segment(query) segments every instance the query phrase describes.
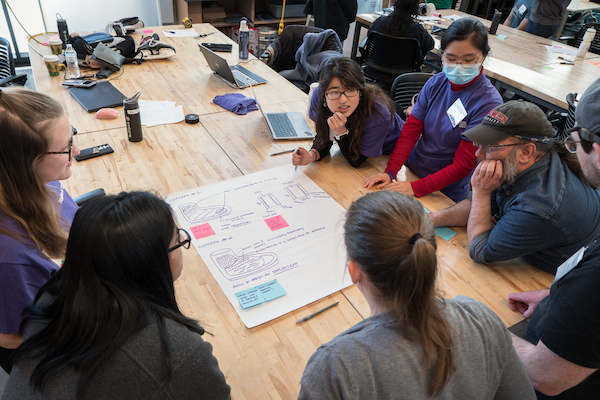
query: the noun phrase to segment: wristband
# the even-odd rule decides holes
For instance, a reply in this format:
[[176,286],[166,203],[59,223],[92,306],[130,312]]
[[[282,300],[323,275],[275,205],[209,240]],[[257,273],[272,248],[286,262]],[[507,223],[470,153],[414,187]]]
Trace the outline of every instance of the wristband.
[[348,135],[349,133],[348,129],[347,131],[339,135],[337,135],[334,131],[334,135],[335,139],[339,141],[342,137]]
[[319,157],[318,151],[313,148],[312,147],[309,151],[309,153],[313,153],[315,157],[314,161],[318,161]]

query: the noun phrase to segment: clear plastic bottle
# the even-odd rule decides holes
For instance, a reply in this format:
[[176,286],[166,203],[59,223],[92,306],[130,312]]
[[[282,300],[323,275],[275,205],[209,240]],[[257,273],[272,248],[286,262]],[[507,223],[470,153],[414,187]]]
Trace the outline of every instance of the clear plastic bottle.
[[581,43],[580,44],[577,54],[577,57],[585,57],[590,46],[595,36],[596,32],[597,31],[593,28],[588,28],[585,33]]
[[76,79],[80,77],[80,72],[78,64],[77,54],[75,50],[73,49],[72,44],[67,44],[65,52],[65,59],[67,66],[67,79]]

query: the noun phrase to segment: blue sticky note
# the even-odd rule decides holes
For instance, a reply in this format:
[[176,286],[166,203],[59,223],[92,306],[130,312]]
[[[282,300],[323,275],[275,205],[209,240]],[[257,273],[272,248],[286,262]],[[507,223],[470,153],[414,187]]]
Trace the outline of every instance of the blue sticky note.
[[424,207],[423,207],[428,214],[432,212],[431,211]]
[[244,309],[258,305],[266,301],[258,287],[255,287],[250,289],[236,293],[235,294],[243,309]]
[[449,228],[445,227],[436,227],[435,230],[436,235],[447,241],[448,241],[458,234],[456,232]]
[[497,38],[501,40],[504,40],[507,36],[502,34],[500,35],[498,35]]
[[258,288],[266,301],[269,301],[277,298],[287,294],[287,293],[283,288],[278,282],[277,279],[268,282],[260,285],[255,288]]

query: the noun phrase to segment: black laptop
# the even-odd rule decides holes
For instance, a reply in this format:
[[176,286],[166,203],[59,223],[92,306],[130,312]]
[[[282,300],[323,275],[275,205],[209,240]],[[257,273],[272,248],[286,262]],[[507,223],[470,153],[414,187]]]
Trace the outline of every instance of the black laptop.
[[70,93],[84,108],[88,112],[94,112],[102,108],[109,108],[122,106],[125,96],[109,82],[105,81],[106,82],[99,82],[94,86],[87,88],[72,87],[68,89]]

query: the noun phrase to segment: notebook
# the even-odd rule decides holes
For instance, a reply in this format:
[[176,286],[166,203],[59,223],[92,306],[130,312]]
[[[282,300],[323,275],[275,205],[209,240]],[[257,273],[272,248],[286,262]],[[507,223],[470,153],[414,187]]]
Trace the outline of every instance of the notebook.
[[198,44],[201,50],[212,71],[219,76],[233,85],[241,89],[247,87],[267,83],[265,79],[238,65],[232,66],[230,67],[225,59],[199,43]]
[[84,108],[88,112],[94,112],[102,108],[122,106],[125,96],[109,82],[105,81],[106,82],[99,82],[95,85],[89,88],[82,88],[72,87],[68,89],[70,93]]

